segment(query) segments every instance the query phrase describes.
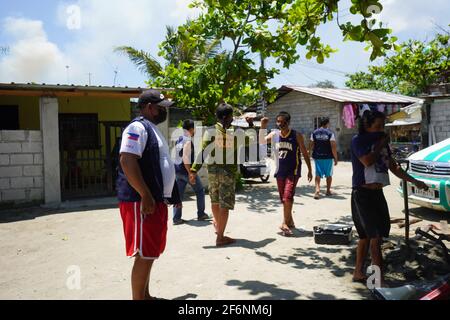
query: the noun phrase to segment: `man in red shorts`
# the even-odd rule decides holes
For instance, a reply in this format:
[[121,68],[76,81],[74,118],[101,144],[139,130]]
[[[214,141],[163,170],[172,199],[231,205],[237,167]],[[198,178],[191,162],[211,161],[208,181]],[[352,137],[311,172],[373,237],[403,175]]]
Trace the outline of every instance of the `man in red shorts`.
[[132,294],[134,300],[154,299],[149,292],[150,272],[154,261],[163,253],[166,243],[168,212],[167,204],[173,204],[178,207],[182,206],[175,180],[175,167],[171,159],[168,145],[163,135],[157,127],[157,125],[167,120],[167,108],[174,104],[165,98],[158,90],[149,90],[142,93],[137,104],[142,115],[132,121],[123,133],[120,151],[120,163],[117,184],[118,198],[120,202],[120,211],[123,222],[127,256],[135,258],[131,276]]
[[271,141],[275,147],[277,159],[276,160],[277,168],[275,176],[277,181],[280,199],[283,204],[284,215],[283,222],[280,228],[284,236],[289,236],[293,235],[292,229],[296,227],[292,215],[295,191],[298,181],[301,176],[301,154],[303,154],[306,163],[308,167],[308,181],[312,182],[312,172],[310,159],[305,145],[303,136],[299,133],[289,127],[291,116],[286,112],[280,112],[276,119],[278,130],[275,130],[265,137],[263,136],[269,120],[268,118],[261,119],[260,144],[264,144]]

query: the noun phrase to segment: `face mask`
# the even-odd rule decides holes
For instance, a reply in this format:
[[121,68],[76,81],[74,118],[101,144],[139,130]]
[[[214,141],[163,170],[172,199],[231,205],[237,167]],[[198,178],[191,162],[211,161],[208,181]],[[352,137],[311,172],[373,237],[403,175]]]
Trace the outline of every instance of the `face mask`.
[[158,114],[159,115],[154,118],[155,123],[158,124],[165,122],[167,119],[168,113],[166,109],[164,109],[160,108]]
[[229,120],[223,120],[222,123],[223,127],[226,129],[230,128],[232,123],[233,123],[233,119]]

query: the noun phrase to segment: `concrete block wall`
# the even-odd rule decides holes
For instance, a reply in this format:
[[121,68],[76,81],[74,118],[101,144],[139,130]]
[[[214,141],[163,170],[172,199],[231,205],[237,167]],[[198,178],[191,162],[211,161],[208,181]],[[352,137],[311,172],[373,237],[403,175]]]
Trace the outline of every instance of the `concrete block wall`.
[[270,119],[269,126],[269,130],[276,127],[275,118],[280,111],[285,111],[291,114],[291,127],[304,135],[308,146],[311,134],[314,129],[314,119],[318,117],[328,117],[330,120],[330,128],[336,135],[338,150],[340,157],[346,156],[349,151],[351,138],[356,131],[356,129],[351,130],[344,128],[341,118],[342,114],[342,104],[337,102],[299,92],[293,91],[278,100],[269,106],[267,111],[267,115]]
[[9,203],[14,203],[18,204],[31,202],[42,201],[44,197],[43,160],[43,148],[42,135],[40,131],[0,131],[0,204]]
[[446,139],[450,138],[450,99],[435,99],[431,106],[430,115],[430,122],[433,126],[435,131],[437,142],[440,142]]

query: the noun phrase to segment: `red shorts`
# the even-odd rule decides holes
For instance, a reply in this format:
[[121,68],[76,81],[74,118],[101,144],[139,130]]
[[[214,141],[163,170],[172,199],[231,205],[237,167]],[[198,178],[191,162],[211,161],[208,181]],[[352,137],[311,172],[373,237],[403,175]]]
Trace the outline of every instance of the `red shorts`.
[[140,202],[121,202],[119,206],[123,224],[126,246],[126,253],[128,257],[134,257],[139,254],[140,257],[146,259],[157,259],[164,252],[166,243],[168,216],[168,209],[166,204],[162,203],[157,203],[154,213],[143,218],[140,212]]
[[277,178],[277,184],[281,202],[289,202],[293,200],[294,198],[295,193],[297,184],[299,179],[299,177],[290,176],[290,177]]

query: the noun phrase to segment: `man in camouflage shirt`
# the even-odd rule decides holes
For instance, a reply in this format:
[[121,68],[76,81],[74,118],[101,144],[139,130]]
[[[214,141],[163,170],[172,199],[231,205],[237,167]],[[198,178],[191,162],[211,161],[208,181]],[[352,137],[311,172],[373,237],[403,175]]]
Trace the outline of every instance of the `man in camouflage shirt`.
[[[221,103],[216,112],[217,122],[213,129],[205,133],[202,144],[201,152],[191,167],[190,178],[191,183],[195,183],[196,175],[203,163],[203,159],[205,159],[209,156],[207,163],[209,191],[214,219],[214,224],[217,236],[216,243],[217,246],[225,246],[234,243],[234,239],[224,236],[229,216],[229,210],[234,210],[235,202],[235,194],[236,180],[238,169],[238,150],[245,142],[245,137],[243,141],[239,141],[235,132],[231,127],[233,120],[233,109],[229,104]],[[252,120],[246,119],[250,127],[254,126]],[[242,135],[244,130],[241,130]]]

